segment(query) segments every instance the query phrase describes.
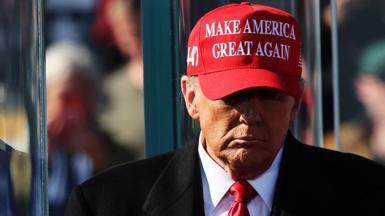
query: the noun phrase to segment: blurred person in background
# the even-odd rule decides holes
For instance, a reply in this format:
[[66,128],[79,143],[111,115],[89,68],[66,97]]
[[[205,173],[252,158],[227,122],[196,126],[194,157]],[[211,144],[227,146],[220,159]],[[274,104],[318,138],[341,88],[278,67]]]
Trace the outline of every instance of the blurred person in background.
[[373,159],[385,164],[385,102],[384,98],[385,92],[385,40],[375,42],[364,51],[360,61],[360,72],[355,83],[356,94],[358,99],[363,105],[365,109],[366,115],[370,122],[368,129],[370,129],[369,136],[369,150]]
[[108,75],[103,82],[103,87],[108,99],[108,105],[106,110],[102,112],[99,120],[100,124],[111,136],[115,141],[130,150],[135,152],[135,158],[142,158],[144,154],[144,115],[143,92],[143,63],[141,45],[140,0],[102,0],[100,3],[101,8],[99,12],[101,18],[109,28],[99,28],[97,34],[108,34],[102,30],[109,32],[112,38],[113,43],[117,47],[125,61],[115,70]]
[[[365,112],[358,112],[353,120],[345,122],[341,125],[340,137],[341,141],[341,150],[358,154],[385,164],[385,102],[384,98],[385,92],[385,40],[381,40],[375,42],[366,48],[362,53],[359,62],[358,60],[359,72],[355,79],[355,91],[357,99],[363,106]],[[333,135],[327,135],[325,141],[326,147],[333,148]]]
[[14,149],[12,145],[10,145],[1,139],[1,132],[0,135],[0,216],[27,215],[30,207],[31,183],[30,185],[31,174],[31,170],[32,170],[30,162],[31,160],[30,155],[24,152]]
[[[374,62],[365,60],[368,63],[363,64],[364,56],[374,51],[373,47],[368,48],[373,42],[381,40],[385,34],[385,23],[384,19],[385,9],[385,2],[381,0],[366,1],[364,0],[341,0],[336,2],[337,8],[337,17],[339,44],[338,43],[339,57],[339,75],[340,83],[339,94],[344,97],[340,97],[340,113],[341,125],[340,130],[341,151],[356,153],[365,157],[376,160],[381,162],[374,150],[370,140],[372,136],[373,118],[369,116],[369,106],[373,107],[374,103],[368,104],[367,102],[378,95],[379,89],[377,84],[371,83],[374,79],[378,81],[378,77],[372,77],[376,72],[368,72],[367,68],[369,62],[373,62],[371,68]],[[325,147],[333,149],[335,148],[333,127],[330,120],[333,118],[332,101],[332,78],[329,64],[324,64],[323,60],[323,69],[329,76],[323,76],[323,99],[325,142]],[[328,2],[323,11],[323,22],[330,30],[332,23],[331,4]],[[330,60],[331,51],[325,51],[326,54]],[[327,40],[325,44],[323,47],[331,47]]]
[[[341,103],[340,102],[342,112],[340,112],[340,117],[342,122],[348,122],[354,120],[358,113],[362,113],[365,109],[356,96],[355,91],[355,78],[361,73],[359,64],[361,55],[368,46],[374,42],[382,39],[385,34],[385,1],[381,0],[374,0],[370,1],[364,0],[338,0],[337,2],[338,35],[339,65],[340,87]],[[324,22],[331,27],[331,8],[326,6],[324,13]]]
[[66,201],[70,191],[76,185],[82,182],[97,173],[114,164],[132,159],[131,153],[115,144],[106,134],[99,129],[96,119],[101,103],[102,94],[96,83],[96,76],[94,64],[90,52],[84,47],[73,42],[59,42],[47,48],[46,55],[47,106],[47,119],[49,154],[49,177],[48,194],[50,211],[50,215],[63,215]]
[[13,189],[13,185],[11,177],[10,165],[11,155],[13,149],[7,144],[2,140],[0,138],[0,215],[9,216],[11,216],[15,211],[14,194]]

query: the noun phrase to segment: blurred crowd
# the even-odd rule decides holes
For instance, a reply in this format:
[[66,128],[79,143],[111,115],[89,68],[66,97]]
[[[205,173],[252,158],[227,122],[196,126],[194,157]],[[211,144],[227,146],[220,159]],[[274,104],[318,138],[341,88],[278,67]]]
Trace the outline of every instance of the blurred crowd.
[[46,0],[46,72],[47,106],[48,149],[49,157],[48,194],[50,215],[63,215],[65,206],[70,192],[73,187],[101,171],[118,163],[143,158],[144,150],[144,119],[143,96],[143,67],[141,43],[140,0]]
[[[103,170],[117,163],[142,158],[144,154],[143,63],[141,45],[140,0],[46,0],[46,10],[45,25],[47,99],[49,158],[49,181],[48,191],[50,210],[50,215],[62,215],[67,199],[72,187]],[[338,2],[338,10],[341,95],[341,137],[342,151],[352,152],[385,163],[385,102],[382,98],[385,94],[385,6],[384,1],[342,0]],[[333,117],[332,106],[330,64],[330,42],[327,35],[323,41],[323,67],[325,72],[323,76],[325,128],[325,147],[334,148],[332,121]],[[323,4],[323,34],[330,35],[330,5]],[[312,110],[312,94],[308,92],[304,97],[305,109]]]

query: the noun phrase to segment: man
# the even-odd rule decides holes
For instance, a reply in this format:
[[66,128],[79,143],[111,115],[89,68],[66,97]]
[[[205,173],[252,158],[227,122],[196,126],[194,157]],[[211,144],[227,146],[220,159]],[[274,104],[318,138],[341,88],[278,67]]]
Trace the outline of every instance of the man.
[[187,76],[181,77],[181,86],[187,109],[191,117],[200,122],[201,130],[199,139],[180,150],[148,159],[119,166],[77,187],[74,191],[67,209],[67,215],[165,215],[169,216],[226,215],[375,215],[385,215],[385,207],[383,203],[385,172],[383,167],[360,157],[304,145],[295,139],[288,130],[290,122],[295,118],[302,91],[300,55],[300,38],[299,25],[289,13],[274,8],[253,4],[247,3],[225,5],[210,12],[200,19],[190,34],[187,61]]
[[111,30],[113,41],[125,59],[124,64],[120,66],[108,76],[103,82],[102,86],[108,98],[108,106],[100,115],[98,121],[103,129],[112,135],[113,140],[117,143],[134,153],[134,159],[142,159],[144,156],[144,113],[143,90],[143,61],[141,47],[142,42],[141,39],[140,0],[106,0],[105,6],[106,20]]
[[76,42],[64,41],[50,45],[46,52],[46,75],[47,97],[47,112],[48,162],[49,169],[48,184],[48,195],[50,214],[57,216],[63,215],[69,195],[73,187],[83,182],[95,174],[115,164],[133,159],[131,152],[113,142],[108,135],[103,132],[95,122],[97,113],[100,109],[100,101],[101,91],[95,83],[96,77],[91,54],[87,48]]
[[10,164],[12,153],[15,150],[2,140],[0,138],[0,177],[1,175],[0,182],[0,212],[1,214],[6,216],[11,215],[15,213],[14,192],[13,182],[12,180]]

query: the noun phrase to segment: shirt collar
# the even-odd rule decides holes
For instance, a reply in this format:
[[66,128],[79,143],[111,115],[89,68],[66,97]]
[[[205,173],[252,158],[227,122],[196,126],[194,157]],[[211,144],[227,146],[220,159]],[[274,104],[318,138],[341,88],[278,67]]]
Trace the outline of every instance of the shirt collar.
[[275,185],[276,185],[276,181],[278,176],[280,163],[282,157],[283,145],[282,145],[273,162],[269,168],[264,172],[260,175],[254,179],[247,181],[251,184],[261,197],[265,203],[269,208],[271,210],[273,202]]
[[[203,172],[202,174],[206,177],[208,185],[208,191],[210,195],[212,203],[216,207],[220,201],[234,182],[224,169],[217,164],[208,154],[203,147],[202,138],[202,132],[199,137],[199,142],[198,151],[200,159]],[[278,174],[280,162],[282,157],[282,154],[283,144],[270,167],[263,173],[254,179],[248,181],[258,193],[264,202],[269,208],[271,210],[273,201],[274,189]],[[218,184],[219,181],[222,184]]]

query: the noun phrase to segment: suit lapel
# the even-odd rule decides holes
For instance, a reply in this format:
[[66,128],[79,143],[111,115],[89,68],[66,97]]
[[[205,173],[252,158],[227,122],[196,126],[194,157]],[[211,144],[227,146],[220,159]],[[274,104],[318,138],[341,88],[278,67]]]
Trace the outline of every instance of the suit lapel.
[[274,197],[273,205],[272,209],[271,216],[288,216],[293,215],[293,211],[300,205],[299,203],[300,201],[297,193],[304,184],[304,178],[302,178],[303,173],[301,173],[300,168],[303,163],[302,159],[300,158],[301,154],[298,153],[300,146],[298,142],[289,131],[287,135],[285,140],[285,144],[278,177],[275,190]]
[[193,143],[176,152],[176,153],[165,168],[153,186],[143,205],[143,209],[150,215],[154,215],[159,216],[163,215],[172,216],[178,216],[182,215],[187,216],[200,215],[204,215],[203,206],[203,199],[201,182],[197,147],[197,143]]

